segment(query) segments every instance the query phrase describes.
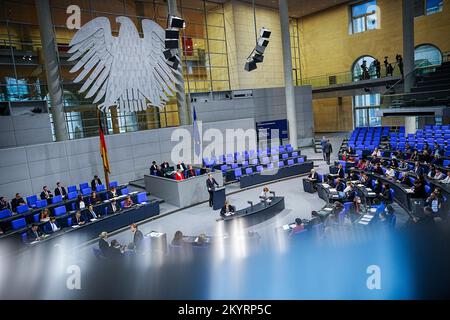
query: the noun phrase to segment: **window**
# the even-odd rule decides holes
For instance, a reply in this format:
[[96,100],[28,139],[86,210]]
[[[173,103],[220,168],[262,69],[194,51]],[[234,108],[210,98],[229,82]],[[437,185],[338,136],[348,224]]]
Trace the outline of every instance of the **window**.
[[372,127],[381,126],[381,117],[378,117],[377,114],[380,104],[380,94],[368,94],[364,95],[358,95],[353,97],[354,120],[355,127],[364,127],[368,126]]
[[351,8],[352,22],[351,20],[352,26],[352,33],[357,33],[364,32],[368,30],[372,30],[377,28],[377,16],[375,7],[377,1],[373,0],[372,1],[368,1],[358,4],[352,6]]
[[[376,76],[376,69],[374,61],[376,59],[370,56],[363,56],[356,60],[353,65],[352,70],[352,75],[353,81],[366,80],[377,77]],[[367,70],[365,71],[362,70]]]
[[443,8],[443,0],[415,0],[415,15],[416,17],[426,15],[430,15],[438,12],[442,12]]
[[420,45],[416,47],[414,54],[415,62],[415,66],[418,67],[423,67],[441,65],[442,63],[442,55],[440,50],[436,47],[432,45],[428,44],[423,44],[425,45]]

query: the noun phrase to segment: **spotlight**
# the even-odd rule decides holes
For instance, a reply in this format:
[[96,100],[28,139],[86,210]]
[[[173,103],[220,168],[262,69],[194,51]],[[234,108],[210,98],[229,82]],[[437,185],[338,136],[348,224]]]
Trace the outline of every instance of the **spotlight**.
[[256,62],[252,59],[248,59],[246,63],[244,69],[245,67],[245,70],[249,72],[253,70],[257,69],[257,67]]
[[169,20],[168,24],[170,28],[184,28],[185,26],[185,22],[182,18],[174,16],[169,16]]
[[165,38],[168,39],[179,39],[179,30],[177,29],[166,29],[165,32]]
[[168,49],[178,49],[179,47],[179,43],[178,39],[166,39],[165,42],[165,48]]

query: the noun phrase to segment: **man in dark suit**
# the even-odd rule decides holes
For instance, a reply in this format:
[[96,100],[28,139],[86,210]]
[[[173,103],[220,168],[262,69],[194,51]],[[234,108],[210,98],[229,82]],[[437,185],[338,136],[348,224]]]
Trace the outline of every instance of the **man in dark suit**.
[[108,199],[111,199],[117,197],[118,195],[117,189],[114,187],[112,187],[107,193]]
[[179,162],[177,165],[177,169],[181,169],[182,171],[186,171],[187,169],[186,164],[185,166],[184,162],[180,161]]
[[36,224],[33,224],[31,228],[27,233],[27,238],[29,242],[37,241],[41,240],[42,235],[43,235],[39,228],[40,227]]
[[342,164],[339,164],[338,167],[338,169],[336,173],[337,174],[339,178],[344,179],[345,177],[345,171]]
[[56,186],[57,186],[54,191],[55,196],[59,196],[60,194],[64,199],[67,195],[67,194],[66,190],[64,186],[62,186],[60,182],[57,182]]
[[24,200],[19,193],[16,193],[15,198],[11,200],[11,207],[13,212],[16,212],[16,210],[18,206],[26,204]]
[[169,164],[167,161],[164,161],[161,165],[161,167],[160,165],[162,171],[164,171],[168,169],[170,165]]
[[213,191],[215,190],[215,186],[219,186],[219,185],[216,180],[212,177],[212,174],[208,174],[208,178],[206,181],[207,189],[209,193],[209,206],[212,207],[213,205]]
[[307,178],[314,181],[318,181],[319,179],[319,177],[316,171],[314,170],[316,169],[311,169],[310,173],[309,173]]
[[58,231],[61,229],[58,222],[57,222],[55,217],[50,217],[50,219],[48,223],[44,226],[44,231],[47,233],[53,233]]
[[97,186],[102,184],[101,180],[100,179],[97,175],[95,175],[93,180],[91,182],[91,188],[94,192],[95,191]]
[[422,167],[421,167],[419,162],[415,162],[415,165],[413,169],[413,173],[418,176],[422,175],[423,174],[423,170]]
[[150,168],[150,174],[153,175],[158,175],[158,167],[156,163],[156,161],[152,161],[152,164]]
[[133,236],[133,241],[132,246],[135,251],[139,251],[140,247],[141,244],[144,238],[144,237],[141,231],[139,230],[137,225],[133,223],[130,227],[131,231],[134,235]]
[[87,211],[86,210],[86,215],[90,221],[90,219],[96,219],[100,217],[100,215],[95,212],[93,205],[89,205]]
[[109,255],[110,244],[109,244],[107,240],[106,240],[108,236],[107,232],[102,232],[99,236],[99,243],[98,241],[99,248],[103,255],[103,256],[108,257]]
[[112,200],[109,206],[108,210],[109,214],[113,214],[119,211],[120,211],[120,207],[118,203],[117,204],[116,200]]
[[327,164],[330,165],[330,162],[331,154],[333,151],[332,146],[329,139],[328,139],[323,146],[323,152],[325,155],[325,159]]
[[224,206],[221,208],[220,215],[223,217],[228,216],[234,214],[236,210],[234,206],[230,205],[228,201],[226,201]]
[[11,205],[6,198],[6,197],[1,196],[3,197],[0,197],[0,211],[8,209],[11,211],[12,211],[12,209]]
[[51,199],[53,196],[50,190],[48,190],[47,186],[43,186],[43,190],[40,195],[41,200],[48,200],[46,201],[50,204],[51,203]]
[[201,169],[200,170],[200,175],[203,175],[207,173],[207,169],[206,166],[203,165]]
[[189,168],[187,172],[187,178],[194,177],[196,176],[195,168],[194,170],[192,166],[193,165],[189,165]]

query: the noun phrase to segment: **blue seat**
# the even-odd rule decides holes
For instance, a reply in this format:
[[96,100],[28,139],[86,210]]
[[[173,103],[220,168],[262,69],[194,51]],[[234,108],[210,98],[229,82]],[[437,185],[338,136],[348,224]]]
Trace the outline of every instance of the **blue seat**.
[[121,195],[128,195],[129,193],[129,191],[127,187],[123,188],[120,190]]
[[323,182],[323,176],[320,174],[318,174],[318,182]]
[[77,190],[76,186],[74,185],[70,186],[68,186],[67,192],[69,193],[74,192],[78,191]]
[[290,156],[286,153],[283,153],[282,155],[282,159],[286,159]]
[[238,168],[234,170],[234,174],[236,179],[239,180],[240,180],[241,175],[242,177],[242,172],[241,168]]
[[228,169],[228,165],[222,165],[220,168],[222,172],[226,172]]
[[251,160],[251,164],[253,165],[257,165],[258,164],[258,160],[259,159],[255,158]]
[[349,211],[351,206],[353,203],[354,202],[345,202],[343,203],[345,212],[348,212]]
[[425,185],[425,192],[429,195],[431,192],[431,187],[429,185]]
[[69,200],[77,198],[78,194],[75,190],[74,192],[72,192],[68,193],[67,198]]
[[28,244],[28,240],[27,233],[23,233],[22,232],[21,237],[22,242],[26,244],[27,242]]
[[252,174],[253,173],[253,169],[250,167],[251,168],[246,168],[245,170],[245,174]]
[[242,164],[243,167],[247,167],[249,164],[249,162],[248,161],[244,161]]
[[233,163],[232,165],[231,163],[231,168],[234,169],[238,168],[239,165],[237,163]]
[[96,191],[99,192],[105,191],[106,189],[105,185],[101,184],[103,185],[97,185],[96,187]]
[[26,201],[29,207],[33,207],[32,208],[36,206],[36,201],[37,203],[38,199],[37,195],[31,195],[33,196],[28,196],[26,199]]
[[59,196],[54,196],[52,199],[52,204],[55,204],[63,201],[62,196],[63,195],[57,195]]
[[85,189],[89,187],[89,184],[86,182],[84,183],[79,184],[79,190],[81,190]]
[[145,192],[141,192],[137,194],[137,202],[139,203],[143,203],[148,201],[147,197],[147,193]]
[[273,156],[272,157],[272,162],[276,162],[275,163],[279,161],[279,155],[275,155]]
[[294,164],[294,160],[293,159],[289,159],[287,162],[287,165],[290,166]]
[[274,164],[273,163],[269,163],[267,167],[269,169],[274,169]]
[[263,166],[262,165],[258,165],[256,168],[257,173],[258,172],[262,172],[263,170]]
[[68,227],[72,226],[72,217],[68,217],[67,220],[67,225]]
[[109,187],[112,188],[113,187],[117,188],[118,186],[118,182],[117,181],[113,181],[109,183]]
[[300,163],[304,163],[304,158],[303,157],[299,157],[298,159],[297,157],[297,162]]
[[264,157],[264,159],[263,157],[261,163],[264,164],[268,164],[269,162],[269,158],[268,157]]
[[11,223],[13,231],[14,230],[18,230],[26,227],[26,222],[25,218],[21,218],[19,219],[13,220]]
[[283,167],[284,165],[284,161],[279,161],[278,163],[278,167]]
[[92,189],[89,187],[87,188],[85,188],[81,190],[81,192],[83,196],[87,196],[91,194],[92,193]]
[[296,156],[297,158],[299,154],[296,150],[296,152],[292,152],[292,155],[291,156],[295,158]]
[[120,207],[123,208],[124,208],[125,200],[122,200],[120,203]]
[[5,210],[0,211],[0,219],[6,218],[12,216],[12,212],[8,209],[3,209]]
[[33,215],[33,220],[36,224],[37,223],[40,221],[40,213],[37,213]]
[[444,168],[445,167],[450,166],[450,160],[444,160],[443,163]]
[[43,199],[45,200],[38,200],[36,203],[36,208],[42,208],[47,206],[48,205],[47,200]]
[[29,211],[29,209],[28,205],[21,205],[17,207],[16,210],[18,214],[19,214]]
[[196,175],[200,175],[201,171],[200,169],[195,169]]
[[56,216],[60,216],[66,214],[66,207],[64,206],[61,206],[54,208],[54,215]]

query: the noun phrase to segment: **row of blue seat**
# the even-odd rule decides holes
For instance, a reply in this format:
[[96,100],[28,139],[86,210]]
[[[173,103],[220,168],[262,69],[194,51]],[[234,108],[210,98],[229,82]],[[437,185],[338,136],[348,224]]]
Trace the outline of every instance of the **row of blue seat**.
[[[255,173],[255,172],[260,173],[264,171],[264,168],[263,164],[255,166],[255,170],[254,172],[253,167],[243,168],[236,168],[234,172],[236,179],[239,180],[241,176],[245,175],[249,175]],[[304,163],[304,159],[303,157],[299,157],[300,158],[286,160],[288,161],[286,165],[284,161],[279,161],[276,163],[270,162],[264,165],[266,165],[266,169],[268,170],[272,170],[276,168],[281,168],[285,166],[285,165],[290,166],[295,164],[296,163]],[[243,173],[243,169],[245,169],[244,171]],[[294,161],[296,160],[297,162]]]
[[[235,163],[225,164],[220,167],[221,171],[225,172],[230,169],[235,169],[241,167],[249,167],[247,166],[252,165],[254,166],[260,164],[267,164],[272,161],[273,162],[278,162],[280,158],[278,154],[272,156],[271,159],[268,157],[264,157],[260,160],[259,158],[255,158],[244,161],[241,163]],[[289,158],[289,154],[288,153],[284,153],[282,154],[281,155],[281,159],[285,160]],[[292,152],[291,156],[292,158],[296,158],[299,156],[298,152]]]

